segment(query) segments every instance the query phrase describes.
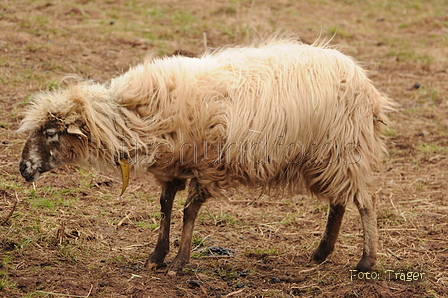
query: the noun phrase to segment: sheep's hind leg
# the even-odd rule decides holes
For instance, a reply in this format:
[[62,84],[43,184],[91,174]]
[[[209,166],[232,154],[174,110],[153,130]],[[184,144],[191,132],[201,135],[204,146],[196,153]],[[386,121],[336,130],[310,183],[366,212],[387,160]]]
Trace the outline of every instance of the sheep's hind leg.
[[191,179],[189,187],[189,191],[187,200],[184,207],[183,227],[182,232],[180,245],[179,250],[177,255],[173,261],[168,268],[167,275],[174,275],[178,272],[189,262],[190,256],[191,245],[194,223],[201,205],[211,196],[209,192],[198,183],[197,179]]
[[338,237],[343,217],[346,209],[345,205],[339,204],[330,204],[330,209],[328,215],[326,226],[325,230],[322,236],[320,244],[317,248],[313,253],[311,257],[311,261],[318,263],[323,262],[327,257],[334,249],[335,243]]
[[361,219],[363,228],[364,240],[363,255],[361,259],[358,263],[356,269],[359,271],[367,272],[372,270],[372,268],[376,262],[377,256],[377,250],[378,240],[377,229],[376,206],[376,197],[373,195],[371,200],[372,201],[365,203],[363,207],[355,197],[355,202],[361,215]]
[[162,190],[160,198],[161,212],[160,229],[157,242],[156,247],[150,256],[145,265],[146,268],[151,269],[156,269],[164,266],[164,257],[168,254],[169,250],[169,237],[170,231],[171,215],[173,204],[174,199],[177,191],[185,189],[185,180],[175,179],[174,180],[166,183],[162,185]]

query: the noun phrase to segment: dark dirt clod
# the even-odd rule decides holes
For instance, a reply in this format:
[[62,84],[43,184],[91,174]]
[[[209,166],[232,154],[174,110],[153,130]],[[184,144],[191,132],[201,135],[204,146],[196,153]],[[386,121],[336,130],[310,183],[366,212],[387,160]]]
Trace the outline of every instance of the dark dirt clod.
[[202,283],[201,281],[197,280],[189,280],[189,285],[191,288],[195,288],[200,287],[200,286]]
[[211,246],[201,251],[200,254],[204,255],[205,256],[233,256],[235,255],[235,251],[231,249],[218,246]]

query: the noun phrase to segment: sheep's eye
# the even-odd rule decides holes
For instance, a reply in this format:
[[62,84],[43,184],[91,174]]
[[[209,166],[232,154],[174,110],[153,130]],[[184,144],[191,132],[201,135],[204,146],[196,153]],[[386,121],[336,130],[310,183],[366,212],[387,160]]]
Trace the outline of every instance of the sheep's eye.
[[51,129],[47,129],[45,132],[45,135],[48,137],[52,137],[56,135],[57,133],[57,129],[53,128],[49,128]]

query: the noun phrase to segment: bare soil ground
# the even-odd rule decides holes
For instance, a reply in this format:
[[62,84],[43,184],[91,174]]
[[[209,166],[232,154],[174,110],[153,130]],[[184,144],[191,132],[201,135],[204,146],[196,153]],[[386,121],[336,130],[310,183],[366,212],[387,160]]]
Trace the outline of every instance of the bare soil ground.
[[[448,1],[380,1],[293,1],[283,0],[175,1],[1,0],[0,8],[0,297],[364,297],[448,297],[448,136]],[[321,265],[309,264],[310,253],[317,246],[325,221],[327,208],[325,204],[305,195],[288,198],[259,196],[258,191],[242,189],[229,195],[228,201],[211,199],[201,210],[194,234],[195,255],[182,276],[173,277],[143,269],[143,264],[156,243],[160,215],[158,204],[159,187],[148,177],[135,177],[123,198],[118,197],[121,184],[115,173],[99,173],[93,170],[68,167],[47,173],[34,185],[26,184],[18,172],[17,161],[26,136],[15,133],[30,94],[39,90],[55,87],[63,76],[72,73],[103,82],[143,60],[147,54],[168,55],[178,52],[198,56],[207,48],[243,43],[258,35],[264,35],[279,31],[290,31],[306,42],[312,42],[320,35],[327,38],[333,36],[332,45],[363,62],[376,86],[398,103],[397,111],[390,115],[391,124],[387,131],[388,156],[377,173],[374,188],[378,198],[379,258],[375,271],[369,276],[351,276],[362,249],[362,232],[357,208],[349,207],[335,252]],[[176,202],[172,227],[171,252],[168,261],[173,258],[179,240],[182,206],[186,196],[184,191]],[[211,245],[234,250],[234,256],[202,257],[197,253]]]

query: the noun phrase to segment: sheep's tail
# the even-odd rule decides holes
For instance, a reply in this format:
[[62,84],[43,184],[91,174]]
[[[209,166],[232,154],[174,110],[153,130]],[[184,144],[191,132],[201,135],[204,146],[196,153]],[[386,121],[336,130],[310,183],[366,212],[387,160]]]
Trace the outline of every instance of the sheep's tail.
[[390,125],[390,121],[387,115],[391,112],[395,111],[397,104],[384,94],[375,88],[372,84],[368,84],[369,88],[369,95],[370,99],[373,104],[372,108],[373,110],[373,137],[370,142],[366,140],[367,147],[363,154],[368,160],[370,171],[362,173],[356,179],[363,179],[366,187],[361,187],[352,199],[356,200],[359,207],[370,206],[375,203],[374,195],[371,189],[371,182],[373,178],[371,175],[374,169],[379,170],[379,168],[382,163],[384,156],[388,154],[387,150],[385,134],[386,129]]
[[384,94],[379,91],[375,89],[375,93],[376,99],[374,102],[375,104],[373,110],[374,132],[375,136],[379,139],[381,139],[380,141],[383,145],[383,153],[387,153],[387,149],[385,143],[385,132],[387,127],[391,124],[387,114],[396,111],[397,104]]

